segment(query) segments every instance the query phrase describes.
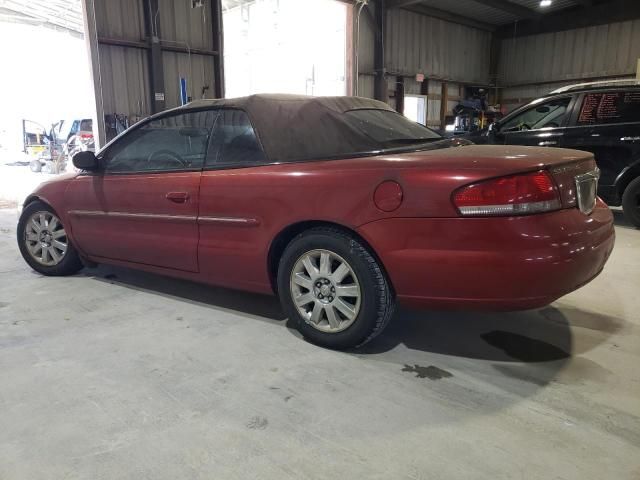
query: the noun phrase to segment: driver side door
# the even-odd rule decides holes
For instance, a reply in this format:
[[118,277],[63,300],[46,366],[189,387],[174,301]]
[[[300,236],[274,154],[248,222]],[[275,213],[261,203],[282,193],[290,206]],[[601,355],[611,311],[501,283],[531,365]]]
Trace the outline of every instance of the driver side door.
[[571,96],[565,96],[551,99],[535,105],[501,122],[499,131],[495,135],[496,143],[502,143],[508,145],[547,146],[562,147],[564,142],[563,138],[566,132],[566,128],[573,102]]
[[100,154],[103,170],[95,173],[83,173],[71,182],[66,192],[66,202],[73,235],[82,251],[91,257],[123,261],[183,271],[197,272],[198,227],[197,222],[201,173],[211,132],[217,115],[214,110],[166,115],[146,122],[132,129]]

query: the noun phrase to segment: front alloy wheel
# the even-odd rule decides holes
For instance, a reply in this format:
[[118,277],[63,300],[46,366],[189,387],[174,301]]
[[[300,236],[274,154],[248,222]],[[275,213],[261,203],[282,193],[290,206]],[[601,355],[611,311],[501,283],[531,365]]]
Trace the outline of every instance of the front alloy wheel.
[[34,260],[39,263],[46,266],[54,266],[59,264],[65,257],[68,247],[68,242],[66,232],[57,216],[47,211],[39,211],[33,213],[26,222],[24,242],[29,253]]
[[26,205],[20,217],[17,232],[18,245],[21,253],[26,262],[35,270],[41,274],[55,276],[73,274],[82,268],[82,263],[74,247],[60,218],[51,207],[41,201],[37,200]]

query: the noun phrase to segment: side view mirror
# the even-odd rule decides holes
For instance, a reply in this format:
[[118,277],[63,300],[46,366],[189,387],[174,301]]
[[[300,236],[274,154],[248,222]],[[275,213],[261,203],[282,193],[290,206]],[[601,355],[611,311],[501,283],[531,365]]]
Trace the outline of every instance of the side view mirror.
[[100,164],[94,152],[90,151],[82,151],[75,154],[72,159],[73,164],[77,169],[89,171],[94,171],[99,170]]

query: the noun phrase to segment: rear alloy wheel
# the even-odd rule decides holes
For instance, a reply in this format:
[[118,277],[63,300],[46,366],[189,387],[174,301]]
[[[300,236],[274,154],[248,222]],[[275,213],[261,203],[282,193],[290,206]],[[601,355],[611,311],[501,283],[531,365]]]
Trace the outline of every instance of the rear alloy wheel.
[[281,259],[278,271],[278,289],[281,301],[290,319],[294,320],[304,337],[321,346],[340,349],[359,346],[369,341],[382,331],[393,315],[395,302],[388,282],[384,273],[373,256],[358,240],[342,230],[321,226],[302,233],[290,242]]
[[321,332],[336,333],[347,329],[355,320],[360,309],[361,297],[361,290],[357,277],[348,262],[333,252],[326,250],[313,250],[302,255],[295,264],[290,279],[290,292],[299,313],[308,324]]
[[623,212],[628,221],[637,228],[640,228],[640,177],[631,181],[624,191],[622,201]]
[[49,206],[39,201],[35,201],[29,204],[23,211],[19,221],[17,234],[20,251],[26,262],[35,270],[45,275],[66,275],[74,273],[82,268],[82,264],[75,249],[71,244],[64,226],[59,218]]

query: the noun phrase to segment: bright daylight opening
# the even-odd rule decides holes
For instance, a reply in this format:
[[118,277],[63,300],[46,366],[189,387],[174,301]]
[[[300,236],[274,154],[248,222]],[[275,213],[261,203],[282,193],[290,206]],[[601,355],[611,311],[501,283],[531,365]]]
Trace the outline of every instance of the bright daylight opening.
[[34,2],[10,1],[0,2],[0,46],[0,63],[2,70],[0,77],[0,175],[2,179],[2,197],[4,201],[19,202],[27,191],[53,174],[65,171],[70,164],[69,153],[93,143],[92,132],[92,120],[94,116],[94,97],[90,74],[88,54],[84,39],[81,0],[56,0],[49,2]]
[[224,16],[225,70],[226,97],[235,97],[258,93],[285,93],[321,96],[346,94],[346,38],[347,4],[334,0],[223,0]]

